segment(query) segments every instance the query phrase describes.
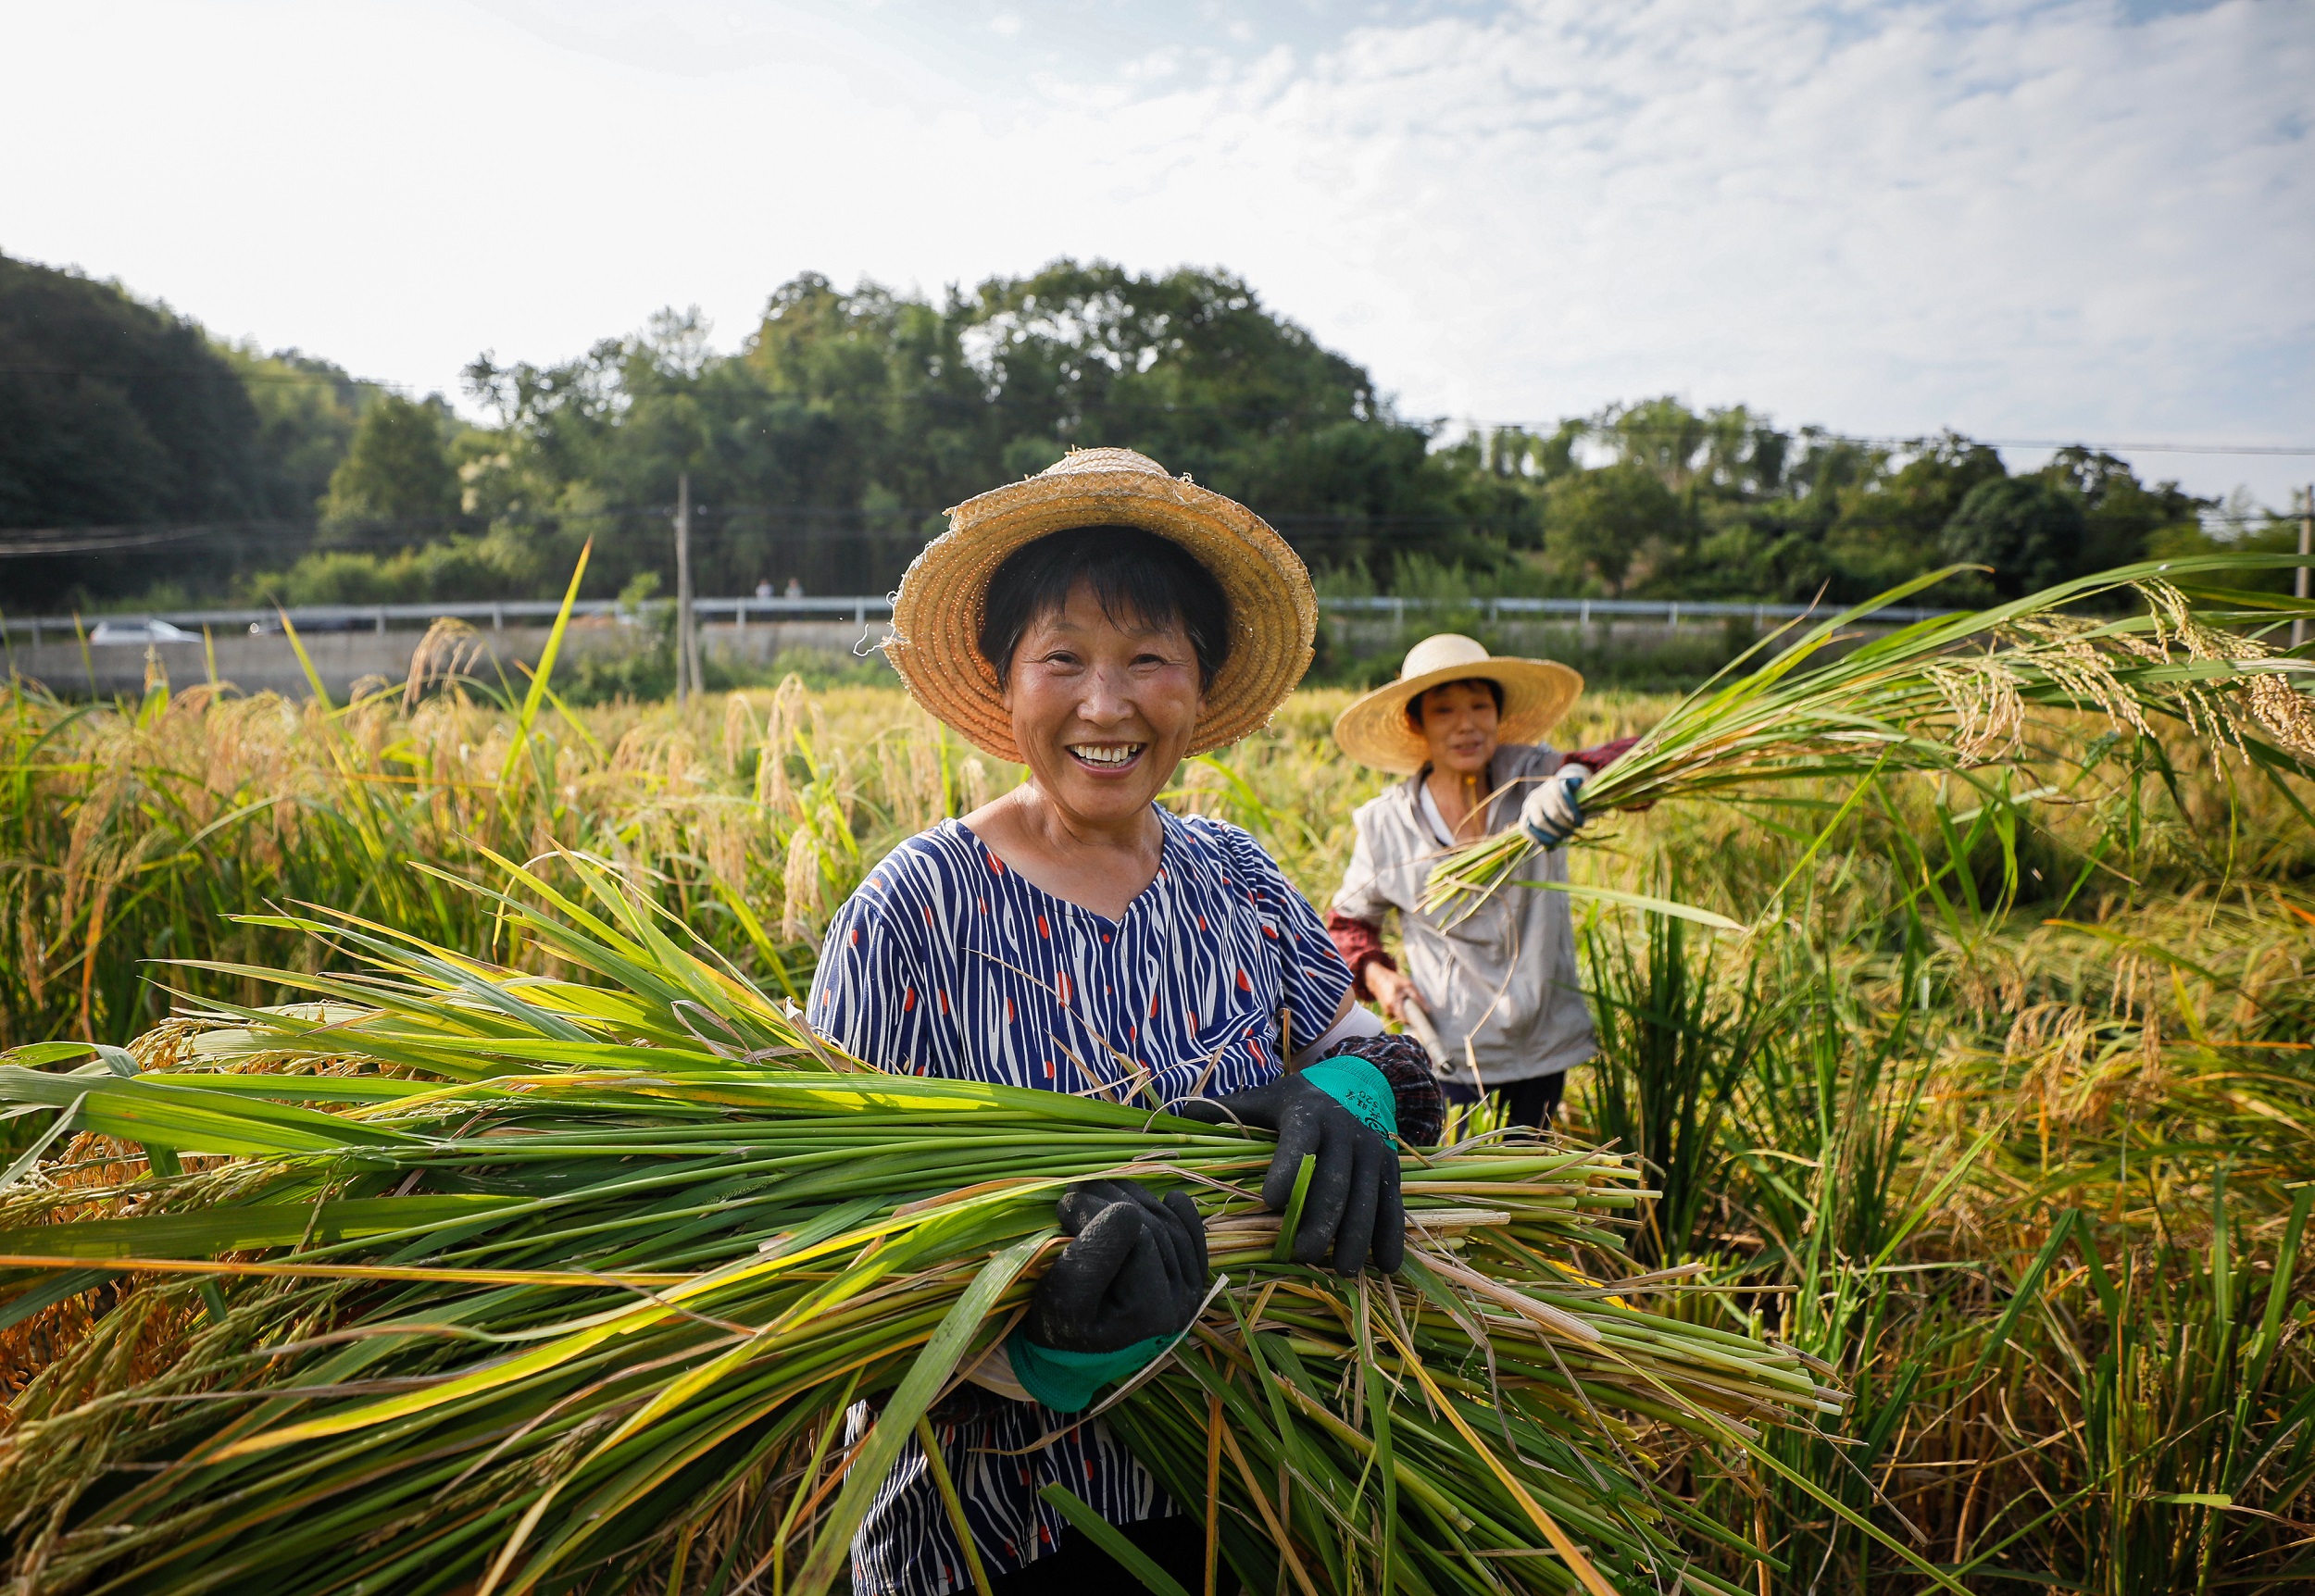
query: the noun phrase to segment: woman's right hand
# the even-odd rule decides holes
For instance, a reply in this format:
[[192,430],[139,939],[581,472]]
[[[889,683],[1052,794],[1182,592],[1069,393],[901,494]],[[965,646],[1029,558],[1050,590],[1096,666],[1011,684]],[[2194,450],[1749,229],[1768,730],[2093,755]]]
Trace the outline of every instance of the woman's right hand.
[[1404,1024],[1406,1019],[1405,1004],[1411,1000],[1419,1006],[1425,1006],[1413,982],[1402,971],[1372,961],[1364,970],[1364,980],[1386,1017]]
[[1060,1224],[1074,1238],[1043,1277],[1032,1300],[1023,1332],[1037,1345],[1068,1352],[1113,1353],[1157,1336],[1176,1335],[1188,1326],[1207,1292],[1208,1264],[1203,1222],[1187,1194],[1174,1191],[1162,1200],[1137,1181],[1116,1179],[1080,1182],[1070,1187],[1057,1206]]

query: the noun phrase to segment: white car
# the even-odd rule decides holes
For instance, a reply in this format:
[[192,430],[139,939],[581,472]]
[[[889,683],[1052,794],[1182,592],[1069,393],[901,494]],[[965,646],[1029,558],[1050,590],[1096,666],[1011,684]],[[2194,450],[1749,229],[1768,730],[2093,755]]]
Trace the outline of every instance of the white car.
[[108,620],[100,622],[88,638],[92,644],[138,644],[195,642],[200,641],[199,636],[163,620],[145,618],[127,620]]

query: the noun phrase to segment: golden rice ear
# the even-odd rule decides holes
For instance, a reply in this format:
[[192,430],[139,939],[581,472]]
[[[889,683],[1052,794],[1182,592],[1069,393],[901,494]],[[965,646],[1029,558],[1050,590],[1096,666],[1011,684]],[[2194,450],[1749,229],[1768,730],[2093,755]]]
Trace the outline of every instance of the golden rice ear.
[[435,618],[413,652],[404,687],[405,713],[414,709],[430,686],[444,685],[468,673],[489,655],[488,642],[465,620],[446,617]]
[[972,813],[990,802],[990,785],[987,767],[979,756],[969,756],[961,762],[957,771],[958,810],[960,815]]
[[748,744],[756,741],[757,728],[752,705],[745,692],[735,691],[726,695],[722,739],[722,751],[727,769],[737,775]]
[[809,820],[799,823],[790,839],[782,881],[782,938],[788,941],[817,941],[820,933],[820,919],[824,909],[823,879],[820,841]]

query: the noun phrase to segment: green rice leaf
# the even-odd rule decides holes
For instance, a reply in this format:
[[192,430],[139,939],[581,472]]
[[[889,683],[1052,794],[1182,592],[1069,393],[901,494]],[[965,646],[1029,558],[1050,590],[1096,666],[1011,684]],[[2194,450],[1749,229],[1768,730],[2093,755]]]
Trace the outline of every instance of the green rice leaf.
[[1159,1596],[1189,1596],[1183,1586],[1078,1496],[1057,1483],[1050,1483],[1040,1489],[1038,1495],[1055,1507],[1072,1526],[1144,1586]]
[[877,1416],[875,1425],[850,1467],[845,1482],[796,1579],[797,1596],[824,1596],[843,1570],[851,1540],[895,1462],[914,1433],[912,1428],[953,1373],[998,1298],[1057,1232],[1047,1228],[993,1256],[949,1311]]

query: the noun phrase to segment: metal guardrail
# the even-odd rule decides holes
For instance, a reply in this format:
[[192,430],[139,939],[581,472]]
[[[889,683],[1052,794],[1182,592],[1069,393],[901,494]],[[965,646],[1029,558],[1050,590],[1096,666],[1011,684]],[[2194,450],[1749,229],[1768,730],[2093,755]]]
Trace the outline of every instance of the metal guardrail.
[[[1410,610],[1443,607],[1481,609],[1493,620],[1508,615],[1549,615],[1572,617],[1586,625],[1595,617],[1661,618],[1675,626],[1683,618],[1747,617],[1761,625],[1770,620],[1838,614],[1846,605],[1735,601],[1578,599],[1507,597],[1484,599],[1413,599],[1395,597],[1320,598],[1320,608],[1329,610],[1404,615]],[[1889,605],[1873,613],[1872,619],[1904,623],[1958,612],[1952,609]]]
[[[1834,606],[1743,601],[1690,601],[1538,598],[1436,599],[1385,597],[1320,598],[1320,608],[1335,613],[1405,616],[1438,608],[1478,608],[1491,619],[1524,616],[1567,617],[1586,627],[1596,619],[1658,619],[1676,627],[1684,619],[1750,618],[1756,626],[1816,614],[1836,613]],[[502,601],[455,604],[297,606],[287,611],[291,623],[303,630],[340,632],[423,627],[441,617],[459,618],[502,630],[509,623],[550,621],[561,606],[552,601]],[[190,630],[279,627],[279,612],[269,608],[159,610],[132,616],[0,617],[0,636],[28,636],[32,642],[72,640],[103,623],[158,619]],[[694,600],[694,612],[704,619],[724,618],[743,628],[751,622],[813,619],[849,620],[858,626],[892,611],[889,595],[785,598],[704,598]],[[575,603],[576,617],[609,617],[631,625],[638,618],[634,609],[609,599]],[[1915,606],[1892,606],[1874,613],[1873,619],[1906,623],[1954,611]]]
[[[555,601],[489,601],[448,604],[293,606],[286,611],[291,623],[302,631],[331,632],[418,629],[444,617],[486,623],[495,631],[511,623],[550,622],[562,607]],[[68,640],[94,631],[99,624],[160,620],[197,633],[201,629],[278,630],[281,612],[271,608],[164,609],[132,614],[22,617],[0,616],[0,635],[28,634],[35,644],[50,639]],[[694,611],[703,618],[725,618],[741,624],[795,619],[850,620],[863,626],[870,617],[890,614],[889,596],[799,597],[795,598],[695,598]],[[583,600],[572,605],[574,617],[608,617],[631,625],[639,618],[636,610],[615,600]],[[654,601],[655,609],[671,601]]]

